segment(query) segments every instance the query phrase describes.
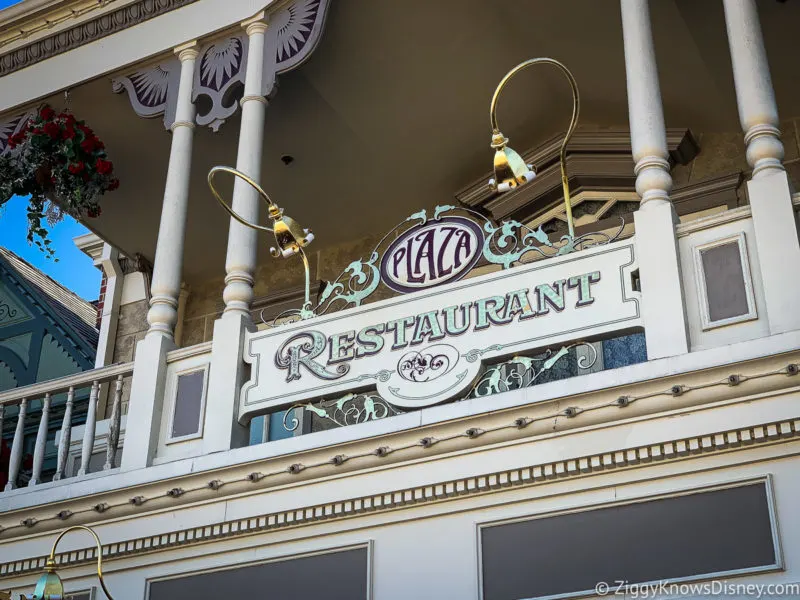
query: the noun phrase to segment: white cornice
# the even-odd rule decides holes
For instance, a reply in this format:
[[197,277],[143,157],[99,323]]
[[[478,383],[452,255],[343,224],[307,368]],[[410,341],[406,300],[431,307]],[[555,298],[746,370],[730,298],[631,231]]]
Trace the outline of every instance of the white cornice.
[[[611,471],[615,472],[675,461],[694,459],[716,453],[744,451],[758,445],[771,445],[796,442],[800,435],[800,418],[790,418],[777,421],[677,438],[662,442],[637,446],[621,446],[612,450],[552,462],[536,463],[517,468],[507,469],[408,487],[388,489],[380,492],[334,501],[311,504],[214,523],[205,523],[189,528],[165,531],[144,537],[122,540],[103,545],[103,561],[128,558],[134,555],[149,554],[216,541],[267,532],[274,532],[376,513],[385,513],[414,506],[435,504],[472,496],[496,494],[519,488],[545,485],[568,478],[576,479]],[[0,565],[0,579],[33,573],[44,569],[46,556],[22,557]],[[94,563],[94,548],[57,554],[56,562],[62,568]]]
[[138,0],[26,0],[0,12],[0,53],[5,53],[12,49],[45,37],[53,36],[70,26],[95,17],[126,3],[134,2]]
[[[330,477],[345,477],[416,461],[491,450],[499,445],[519,444],[594,428],[607,429],[622,424],[653,422],[671,414],[703,414],[711,403],[732,403],[753,407],[757,397],[791,398],[787,394],[800,383],[796,376],[790,378],[787,365],[800,359],[797,352],[690,374],[683,374],[634,386],[580,394],[563,401],[531,403],[530,393],[539,394],[547,384],[496,396],[488,414],[485,398],[480,399],[482,412],[469,418],[452,416],[447,422],[432,422],[430,409],[357,426],[210,455],[136,470],[6,492],[0,496],[0,525],[3,539],[45,532],[63,525],[59,512],[68,511],[71,524],[96,522],[100,518],[129,518],[161,510],[177,510],[180,506],[292,485],[305,485]],[[744,423],[761,423],[788,417],[785,413],[770,416],[763,408],[747,408],[754,411]],[[509,409],[502,406],[504,399],[527,399],[527,404]],[[300,452],[293,442],[318,444],[312,449]],[[464,402],[442,407],[455,414]],[[351,441],[331,444],[332,439],[345,437]],[[376,437],[375,430],[388,428],[388,432]],[[791,418],[798,418],[792,403]],[[216,469],[208,469],[210,462],[218,464]]]
[[[114,72],[152,57],[172,52],[173,48],[193,39],[204,38],[232,27],[278,0],[187,0],[183,1],[171,0],[176,8],[171,10],[167,7],[154,18],[142,20],[142,11],[133,11],[129,16],[130,26],[116,26],[113,33],[90,43],[83,44],[21,69],[15,70],[2,78],[4,93],[0,99],[0,113],[26,105],[60,90],[72,87],[101,75]],[[130,11],[135,7],[133,2],[114,10]]]
[[105,243],[100,237],[95,234],[90,232],[73,238],[73,242],[76,246],[80,250],[95,261],[99,260],[102,254],[103,247]]

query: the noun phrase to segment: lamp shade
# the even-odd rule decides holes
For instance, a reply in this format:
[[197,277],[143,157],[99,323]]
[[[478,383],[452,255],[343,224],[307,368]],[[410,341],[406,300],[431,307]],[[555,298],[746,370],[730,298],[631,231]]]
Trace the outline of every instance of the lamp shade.
[[536,175],[531,166],[527,165],[517,152],[506,145],[508,141],[501,132],[493,133],[491,146],[496,150],[494,158],[494,179],[490,184],[499,192],[504,192],[531,181]]
[[64,593],[64,587],[61,579],[55,570],[55,565],[53,561],[48,559],[45,573],[39,578],[33,594],[29,600],[62,600]]

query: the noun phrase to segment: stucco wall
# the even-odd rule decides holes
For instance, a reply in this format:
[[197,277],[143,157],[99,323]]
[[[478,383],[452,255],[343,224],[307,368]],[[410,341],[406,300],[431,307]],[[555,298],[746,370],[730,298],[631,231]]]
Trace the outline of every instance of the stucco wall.
[[113,355],[113,363],[133,361],[136,342],[144,338],[148,326],[146,318],[148,308],[148,302],[144,299],[120,306],[116,343]]
[[[701,151],[694,160],[686,165],[677,165],[672,172],[675,187],[692,184],[708,179],[741,171],[749,177],[750,169],[745,157],[745,147],[742,132],[715,132],[695,133]],[[784,163],[791,178],[795,181],[800,180],[800,117],[783,121],[780,126],[785,152]]]
[[[222,313],[224,306],[222,295],[224,287],[224,275],[198,285],[191,286],[190,294],[187,302],[181,346],[185,347],[211,340],[214,322]],[[333,281],[344,269],[352,261],[368,257],[381,236],[370,236],[361,238],[353,242],[342,244],[309,254],[312,285],[320,280]],[[277,259],[269,258],[258,267],[255,277],[254,294],[254,303],[257,307],[259,299],[277,292],[292,290],[302,291],[304,284],[304,277],[302,264],[299,258],[294,257],[287,259]],[[257,323],[261,322],[260,307],[252,312],[253,319]],[[379,289],[371,300],[382,298]],[[300,308],[301,301],[296,308]]]

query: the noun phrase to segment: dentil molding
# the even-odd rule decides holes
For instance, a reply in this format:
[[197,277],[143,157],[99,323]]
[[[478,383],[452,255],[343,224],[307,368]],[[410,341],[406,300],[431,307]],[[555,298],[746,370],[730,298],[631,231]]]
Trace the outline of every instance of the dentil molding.
[[55,56],[128,28],[165,13],[197,1],[198,0],[140,0],[58,32],[11,51],[0,56],[0,77],[4,76]]

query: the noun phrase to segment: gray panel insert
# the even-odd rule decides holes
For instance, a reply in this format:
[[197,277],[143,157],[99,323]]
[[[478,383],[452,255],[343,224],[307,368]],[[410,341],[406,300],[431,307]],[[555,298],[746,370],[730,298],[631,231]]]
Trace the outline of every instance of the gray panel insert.
[[626,581],[630,584],[673,579],[688,578],[734,571],[776,568],[778,561],[770,510],[770,502],[765,481],[727,488],[510,523],[481,527],[480,534],[482,565],[483,600],[516,600],[593,590],[598,582]]
[[200,427],[200,419],[202,408],[202,399],[205,376],[205,370],[200,370],[179,375],[178,379],[171,435],[173,437],[180,437],[197,433]]
[[149,600],[218,600],[222,598],[273,598],[283,600],[368,600],[368,548],[364,547],[345,550],[199,574],[173,579],[151,582]]
[[701,250],[701,258],[705,277],[709,316],[710,321],[714,322],[748,314],[750,310],[739,244],[736,240],[731,242]]

